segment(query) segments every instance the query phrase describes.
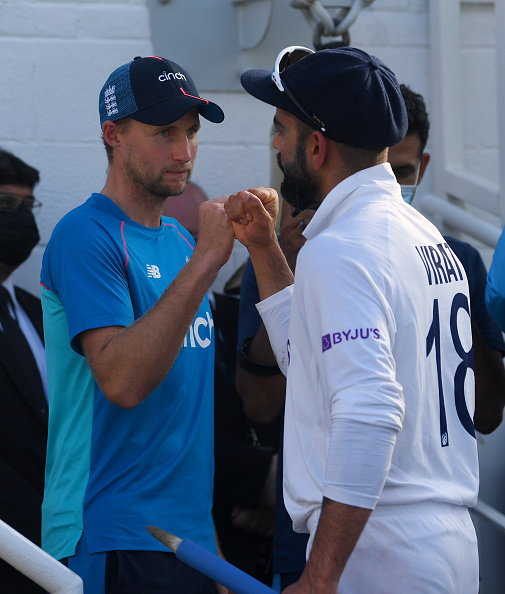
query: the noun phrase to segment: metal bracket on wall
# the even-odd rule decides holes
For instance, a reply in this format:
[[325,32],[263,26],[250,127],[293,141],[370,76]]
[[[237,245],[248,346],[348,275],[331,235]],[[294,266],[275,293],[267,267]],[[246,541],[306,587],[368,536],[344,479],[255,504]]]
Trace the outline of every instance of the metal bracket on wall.
[[264,40],[271,26],[273,13],[273,0],[230,0],[237,7],[238,15],[238,32],[240,49],[244,51],[253,49],[259,46]]

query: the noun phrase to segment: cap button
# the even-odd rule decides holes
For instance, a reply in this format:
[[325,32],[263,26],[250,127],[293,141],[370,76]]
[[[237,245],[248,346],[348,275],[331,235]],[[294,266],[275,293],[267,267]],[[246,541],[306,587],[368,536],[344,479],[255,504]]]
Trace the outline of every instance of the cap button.
[[142,59],[142,56],[138,56],[134,57],[134,60],[137,60]]
[[380,66],[374,58],[372,57],[371,61],[370,62],[371,68],[374,70],[378,70]]

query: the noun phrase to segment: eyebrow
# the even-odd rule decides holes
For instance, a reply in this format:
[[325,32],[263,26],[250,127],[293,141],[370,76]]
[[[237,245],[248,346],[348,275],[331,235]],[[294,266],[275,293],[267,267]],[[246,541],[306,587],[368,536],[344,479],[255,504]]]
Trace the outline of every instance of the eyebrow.
[[408,164],[402,164],[404,165],[400,165],[393,167],[392,168],[396,175],[397,174],[406,175],[415,172],[417,168],[415,166]]
[[285,129],[285,125],[284,125],[280,122],[276,116],[274,116],[273,121],[274,126],[279,129]]

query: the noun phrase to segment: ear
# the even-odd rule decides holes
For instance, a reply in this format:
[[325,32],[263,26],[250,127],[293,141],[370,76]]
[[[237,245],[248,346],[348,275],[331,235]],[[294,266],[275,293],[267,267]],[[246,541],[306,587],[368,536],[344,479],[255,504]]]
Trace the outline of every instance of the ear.
[[328,147],[327,140],[323,134],[319,131],[314,130],[308,139],[307,154],[308,159],[314,170],[320,170],[326,160]]
[[119,146],[120,142],[120,130],[116,123],[109,120],[104,122],[102,129],[103,137],[109,146],[114,147]]
[[418,180],[418,184],[420,184],[422,180],[427,166],[429,162],[431,157],[429,153],[425,152],[424,152],[421,157],[419,173]]

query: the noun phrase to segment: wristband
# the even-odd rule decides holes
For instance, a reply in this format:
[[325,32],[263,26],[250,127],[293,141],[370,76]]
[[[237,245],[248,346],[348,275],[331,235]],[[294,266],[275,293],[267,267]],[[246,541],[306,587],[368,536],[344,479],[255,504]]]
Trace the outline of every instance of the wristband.
[[271,365],[266,365],[258,363],[249,358],[247,354],[248,349],[254,337],[250,337],[244,341],[237,355],[237,364],[246,371],[259,376],[272,376],[280,374],[281,371],[277,364]]

